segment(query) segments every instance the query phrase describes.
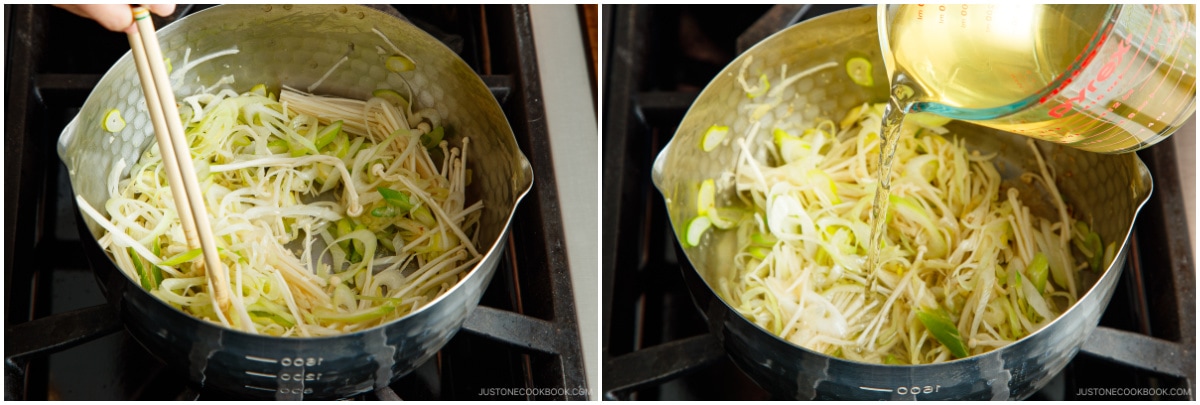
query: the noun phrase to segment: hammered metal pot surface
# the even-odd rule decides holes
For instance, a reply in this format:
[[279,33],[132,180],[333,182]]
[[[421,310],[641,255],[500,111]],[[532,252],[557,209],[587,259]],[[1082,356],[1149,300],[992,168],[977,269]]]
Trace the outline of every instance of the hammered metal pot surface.
[[[365,99],[377,88],[406,89],[405,78],[415,91],[415,105],[435,107],[453,145],[460,145],[461,137],[469,135],[473,181],[467,189],[467,201],[484,201],[477,245],[484,258],[458,285],[431,303],[398,320],[364,331],[326,338],[279,338],[243,333],[198,320],[156,300],[123,274],[93,239],[84,240],[85,250],[110,302],[114,303],[132,335],[158,357],[182,370],[199,386],[245,397],[287,399],[344,397],[385,386],[418,366],[438,351],[459,329],[476,304],[495,271],[516,205],[532,186],[532,172],[497,101],[473,70],[440,42],[409,23],[370,8],[348,5],[227,5],[207,9],[162,28],[158,33],[165,57],[172,61],[176,97],[191,95],[229,75],[237,81],[232,85],[243,92],[259,82],[277,90],[282,84],[303,90],[318,80],[344,56],[349,57],[313,93]],[[102,78],[78,114],[61,135],[57,152],[67,167],[73,190],[94,207],[101,207],[109,197],[106,180],[114,165],[122,159],[129,167],[154,139],[134,64],[128,52]],[[372,29],[378,30],[414,59],[417,69],[400,75],[386,70],[384,61],[393,51]],[[115,135],[103,131],[99,124],[104,113],[113,107],[120,110],[129,124]],[[185,62],[235,47],[239,52],[200,63],[183,73]],[[102,235],[101,227],[85,215],[80,215],[81,234]]]
[[[782,398],[865,399],[1023,399],[1041,388],[1069,362],[1095,327],[1119,280],[1136,214],[1150,194],[1153,185],[1148,171],[1136,155],[1099,155],[1039,141],[1036,145],[1056,174],[1058,187],[1076,217],[1092,223],[1104,241],[1121,241],[1122,246],[1104,273],[1083,272],[1085,292],[1074,306],[1044,328],[1008,346],[983,354],[940,364],[905,366],[867,364],[839,359],[796,346],[744,319],[709,286],[734,271],[730,264],[738,246],[709,238],[699,247],[681,248],[688,260],[682,272],[694,300],[735,363],[765,389]],[[879,50],[874,7],[862,7],[824,16],[784,29],[739,56],[712,80],[691,106],[673,138],[656,159],[652,173],[654,183],[662,193],[677,237],[696,210],[698,184],[735,167],[735,139],[745,136],[750,120],[737,118],[750,101],[736,79],[744,61],[752,57],[749,78],[765,72],[773,85],[780,83],[778,67],[786,63],[790,72],[797,72],[832,61],[840,64],[794,83],[785,92],[785,99],[794,97],[793,110],[807,118],[825,117],[840,120],[851,106],[886,101],[887,89],[880,84],[866,89],[853,83],[840,63],[857,55],[872,60],[874,83],[887,83]],[[1038,170],[1036,161],[1022,137],[956,121],[947,128],[965,139],[969,149],[998,154],[997,162],[1006,186],[1016,187],[1035,213],[1050,206],[1046,191],[1016,180],[1021,173]],[[714,123],[730,124],[728,142],[709,153],[699,149],[701,135]],[[761,130],[752,136],[769,137],[769,123],[780,110],[765,113]]]

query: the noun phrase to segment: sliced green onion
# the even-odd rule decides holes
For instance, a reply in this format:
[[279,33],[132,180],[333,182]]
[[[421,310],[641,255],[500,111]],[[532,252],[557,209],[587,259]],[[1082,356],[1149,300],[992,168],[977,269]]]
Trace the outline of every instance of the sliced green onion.
[[293,136],[289,136],[287,140],[289,148],[292,157],[300,157],[311,153],[313,154],[318,153],[318,149],[313,141],[297,134]]
[[[339,239],[349,234],[353,231],[353,225],[348,218],[340,218],[336,224],[336,232],[335,236]],[[352,248],[349,240],[339,240],[338,245],[348,254],[351,252]]]
[[751,235],[751,241],[756,245],[766,247],[773,247],[777,240],[773,235],[756,232]]
[[745,216],[745,211],[737,208],[725,207],[721,207],[709,211],[707,216],[712,223],[712,225],[719,229],[726,230],[734,228],[742,221]]
[[715,149],[725,138],[729,131],[729,126],[711,125],[703,135],[701,141],[701,149],[706,152],[709,152]]
[[1075,226],[1079,231],[1080,235],[1086,235],[1090,233],[1089,226],[1083,221],[1076,221]]
[[773,132],[774,141],[779,151],[781,157],[785,163],[790,163],[812,155],[812,146],[807,142],[798,137],[776,127]]
[[1115,242],[1110,242],[1107,246],[1104,253],[1103,258],[1103,263],[1112,263],[1115,256],[1117,250],[1117,246]]
[[322,149],[333,141],[341,132],[343,124],[343,120],[338,120],[333,122],[328,126],[321,130],[318,134],[315,141],[315,146],[318,150]]
[[250,93],[266,97],[268,93],[267,89],[265,85],[261,83],[254,86],[250,89]]
[[1039,293],[1044,293],[1045,287],[1049,272],[1049,263],[1047,257],[1041,252],[1036,252],[1026,271],[1029,278]]
[[396,214],[395,207],[390,205],[384,205],[386,206],[379,207],[372,210],[370,214],[375,217],[383,218],[387,218],[394,217]]
[[711,220],[706,216],[698,216],[689,221],[686,227],[686,238],[684,242],[688,246],[698,246],[703,235],[712,225]]
[[123,119],[118,109],[110,109],[105,114],[102,120],[102,125],[103,129],[109,132],[117,132],[122,130],[126,126],[126,122]]
[[415,69],[415,65],[411,60],[406,57],[398,55],[393,55],[388,58],[385,63],[387,69],[397,73],[401,72],[410,71]]
[[378,89],[373,91],[372,96],[382,98],[388,101],[401,110],[407,110],[409,106],[409,101],[399,93],[390,89]]
[[359,258],[364,258],[369,254],[373,254],[374,248],[370,249],[370,253],[365,246],[365,241],[368,237],[363,233],[370,235],[369,241],[373,244],[375,240],[374,235],[364,231],[366,231],[366,226],[363,224],[356,221],[354,231],[349,236],[351,238],[351,244],[355,249],[355,253],[359,255]]
[[202,254],[202,248],[196,248],[176,255],[158,264],[160,266],[164,266],[171,267],[194,260]]
[[283,139],[276,139],[269,141],[267,145],[269,150],[273,153],[278,154],[286,152],[289,150],[288,142]]
[[697,201],[697,211],[699,216],[707,216],[709,212],[715,209],[715,183],[713,179],[707,179],[701,183],[699,190]]
[[959,331],[944,310],[940,309],[931,311],[923,309],[918,311],[916,315],[929,332],[953,354],[957,358],[963,358],[968,357],[968,351]]
[[767,255],[771,252],[771,249],[756,246],[752,246],[748,251],[752,256],[761,260],[765,260]]
[[860,57],[855,57],[850,59],[846,63],[846,72],[855,83],[864,87],[872,87],[874,83],[872,75],[872,64],[866,58]]
[[406,213],[412,209],[414,205],[410,201],[410,197],[405,193],[380,186],[376,189],[382,196],[387,204],[397,208],[401,211]]
[[393,305],[389,303],[378,307],[355,312],[346,313],[334,312],[326,310],[317,310],[313,312],[313,317],[319,320],[331,322],[354,323],[362,323],[380,318],[391,312],[395,309]]
[[1017,314],[1007,299],[999,299],[1001,305],[1007,316],[1008,322],[1013,334],[1012,339],[1014,340],[1019,339],[1025,335],[1024,330],[1017,318]]
[[[141,284],[146,291],[150,291],[157,287],[159,281],[150,272],[158,270],[152,266],[146,266],[143,262],[142,257],[136,253],[136,251],[131,247],[127,249],[133,262]],[[160,279],[161,275],[157,278]]]
[[350,144],[349,137],[344,134],[337,137],[334,141],[334,155],[340,159],[344,159],[350,150]]
[[[164,278],[162,271],[155,266],[149,266],[152,274],[155,286],[161,285]],[[157,257],[161,257],[161,248],[157,242],[153,242],[151,248],[151,252]]]
[[1073,276],[1075,273],[1065,259],[1069,259],[1070,254],[1069,250],[1065,252],[1061,251],[1058,244],[1052,242],[1047,245],[1048,251],[1047,258],[1049,263],[1050,271],[1050,279],[1056,285],[1065,289],[1068,287],[1068,278]]
[[421,143],[425,148],[430,149],[437,148],[444,137],[444,128],[440,126],[434,128],[428,133],[421,135],[420,139]]
[[396,252],[396,248],[392,239],[388,237],[387,232],[377,232],[376,234],[378,242],[391,252]]
[[428,227],[434,227],[438,224],[430,211],[426,205],[420,205],[411,211],[413,219],[415,219],[419,222]]
[[272,312],[259,310],[261,311],[248,311],[251,316],[254,316],[267,319],[286,328],[292,328],[295,324],[294,322],[278,314]]

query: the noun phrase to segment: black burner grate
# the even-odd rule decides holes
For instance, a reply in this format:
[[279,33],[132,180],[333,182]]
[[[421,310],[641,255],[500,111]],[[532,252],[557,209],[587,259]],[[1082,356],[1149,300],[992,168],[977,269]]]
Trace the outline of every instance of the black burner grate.
[[[7,36],[5,138],[5,399],[221,399],[185,384],[186,378],[168,369],[133,340],[104,300],[82,254],[76,224],[76,209],[64,168],[53,151],[56,139],[103,74],[129,48],[123,34],[105,32],[95,25],[51,6],[5,5],[5,24]],[[444,42],[478,72],[498,100],[535,172],[534,188],[518,209],[505,255],[480,304],[457,335],[432,360],[390,386],[358,399],[476,399],[487,395],[487,388],[554,388],[561,396],[510,399],[587,399],[577,388],[587,387],[563,235],[529,14],[525,6],[398,6],[406,18]],[[180,5],[177,16],[208,7]]]
[[[603,391],[606,399],[765,399],[768,395],[733,365],[693,304],[682,277],[674,239],[661,196],[649,182],[652,161],[671,136],[698,93],[719,70],[744,49],[792,23],[850,6],[789,5],[770,7],[739,7],[735,10],[696,6],[605,6],[605,93],[604,175],[603,272],[604,292]],[[1065,371],[1032,399],[1083,399],[1096,397],[1132,399],[1195,398],[1195,267],[1186,223],[1170,218],[1185,218],[1173,142],[1165,142],[1138,153],[1152,172],[1156,189],[1137,220],[1133,248],[1121,281],[1099,327]],[[1159,390],[1125,390],[1119,397],[1096,393],[1095,388],[1163,388]],[[1173,392],[1187,391],[1184,396],[1158,395]]]

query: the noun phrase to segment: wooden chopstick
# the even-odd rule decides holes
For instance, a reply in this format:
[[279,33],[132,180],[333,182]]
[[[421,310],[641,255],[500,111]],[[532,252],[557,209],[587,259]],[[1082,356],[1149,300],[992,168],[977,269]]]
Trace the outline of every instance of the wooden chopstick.
[[166,172],[190,249],[199,247],[203,250],[205,273],[212,285],[214,297],[221,311],[227,310],[230,304],[230,296],[227,272],[220,260],[205,204],[192,161],[189,144],[185,137],[183,127],[153,24],[149,17],[149,12],[143,7],[137,7],[132,10],[137,32],[129,35],[129,39],[158,141]]
[[[152,121],[160,153],[162,157],[164,170],[168,178],[171,191],[173,196],[187,196],[183,181],[180,175],[171,137],[166,126],[166,123],[150,71],[140,35],[132,31],[128,36],[138,73],[143,82],[143,92]],[[186,198],[173,198],[181,220],[189,248],[201,247],[191,208]]]

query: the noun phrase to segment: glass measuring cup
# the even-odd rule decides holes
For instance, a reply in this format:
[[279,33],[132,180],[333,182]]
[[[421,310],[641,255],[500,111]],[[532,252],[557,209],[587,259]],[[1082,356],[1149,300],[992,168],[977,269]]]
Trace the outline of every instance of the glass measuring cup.
[[1095,152],[1118,153],[1142,149],[1165,139],[1195,112],[1195,5],[1035,5],[1031,4],[975,5],[907,4],[878,8],[881,46],[888,76],[892,78],[894,97],[913,100],[910,112],[923,111]]

